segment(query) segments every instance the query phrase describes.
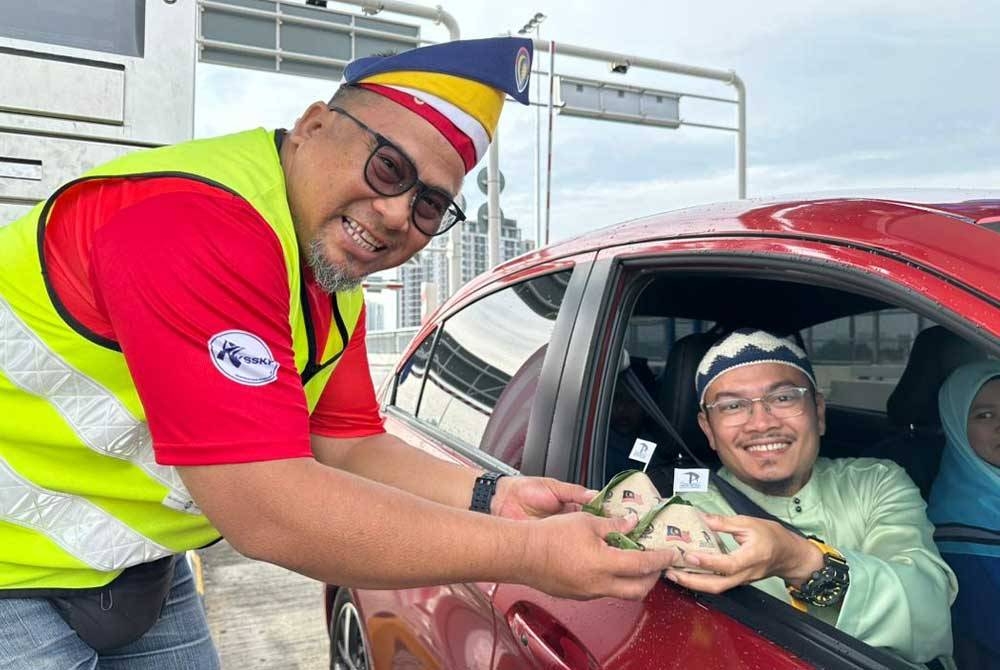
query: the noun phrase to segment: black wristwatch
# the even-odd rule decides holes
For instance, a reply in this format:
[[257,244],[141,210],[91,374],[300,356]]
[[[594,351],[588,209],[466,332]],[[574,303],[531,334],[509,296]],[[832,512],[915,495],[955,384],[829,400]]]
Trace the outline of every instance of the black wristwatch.
[[820,570],[812,573],[811,577],[798,587],[788,586],[788,590],[792,597],[819,607],[825,607],[838,604],[843,598],[849,586],[849,567],[845,558],[840,552],[824,543],[819,539],[810,537],[809,541],[815,544],[823,553],[824,565]]
[[491,502],[496,490],[497,480],[505,475],[504,473],[494,472],[485,472],[477,478],[474,485],[471,504],[469,510],[490,514],[490,510]]

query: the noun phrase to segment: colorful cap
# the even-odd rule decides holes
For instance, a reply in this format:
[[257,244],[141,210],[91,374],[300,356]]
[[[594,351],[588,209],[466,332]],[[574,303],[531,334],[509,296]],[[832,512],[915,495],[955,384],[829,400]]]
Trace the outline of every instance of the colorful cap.
[[472,40],[459,40],[418,48],[390,56],[374,56],[357,59],[346,66],[343,84],[361,87],[384,96],[414,112],[432,124],[457,149],[468,173],[484,155],[495,132],[506,95],[510,95],[520,103],[527,105],[533,46],[531,39],[506,37]]
[[746,328],[737,330],[716,343],[706,352],[697,369],[695,384],[700,406],[704,404],[706,391],[709,385],[725,372],[737,368],[760,363],[777,363],[790,366],[804,373],[815,389],[816,384],[814,372],[805,351],[789,338],[777,336],[764,330]]

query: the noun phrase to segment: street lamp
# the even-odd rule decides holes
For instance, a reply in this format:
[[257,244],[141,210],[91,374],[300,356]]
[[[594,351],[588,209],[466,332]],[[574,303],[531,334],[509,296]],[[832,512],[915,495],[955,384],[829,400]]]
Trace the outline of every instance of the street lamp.
[[[541,142],[541,108],[537,103],[535,109],[536,113],[535,124],[536,137],[535,150],[535,177],[534,182],[536,235],[536,247],[543,247],[543,241],[541,221],[541,152],[540,148]],[[534,32],[536,37],[540,39],[540,25],[547,17],[542,12],[537,12],[524,25],[518,32],[521,36]],[[541,96],[541,77],[540,72],[536,77],[536,104]]]
[[525,35],[533,31],[537,32],[539,26],[547,17],[542,12],[537,12],[518,32],[518,34]]

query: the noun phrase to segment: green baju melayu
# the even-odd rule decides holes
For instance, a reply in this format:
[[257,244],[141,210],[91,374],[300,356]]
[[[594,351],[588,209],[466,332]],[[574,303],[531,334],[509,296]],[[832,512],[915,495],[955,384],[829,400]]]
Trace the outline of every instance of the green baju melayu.
[[[926,517],[925,504],[916,486],[901,467],[890,461],[865,458],[831,460],[820,457],[815,464],[810,480],[797,494],[788,497],[764,495],[751,488],[723,468],[719,474],[765,510],[839,550],[847,559],[850,570],[850,585],[840,606],[824,608],[809,606],[809,613],[870,645],[887,649],[913,663],[951,656],[952,642],[949,608],[957,592],[957,582],[950,568],[941,558],[933,540],[933,527]],[[707,493],[686,493],[683,497],[705,512],[732,516],[733,510],[713,486]],[[754,586],[786,602],[791,601],[782,578],[774,577],[754,582]],[[730,552],[739,547],[732,536],[724,533],[719,536]]]

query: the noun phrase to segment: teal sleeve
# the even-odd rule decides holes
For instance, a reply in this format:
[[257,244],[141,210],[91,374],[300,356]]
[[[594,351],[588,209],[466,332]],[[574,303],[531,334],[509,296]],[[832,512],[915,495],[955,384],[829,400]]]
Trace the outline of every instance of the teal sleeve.
[[836,625],[841,630],[874,646],[888,648],[909,661],[926,662],[940,656],[950,656],[952,649],[950,606],[957,592],[957,582],[953,573],[940,556],[933,542],[933,527],[926,517],[924,503],[916,487],[901,468],[893,465],[883,476],[869,479],[871,490],[858,492],[870,499],[864,539],[859,548],[836,547],[846,556],[850,570],[850,585],[840,610]]

